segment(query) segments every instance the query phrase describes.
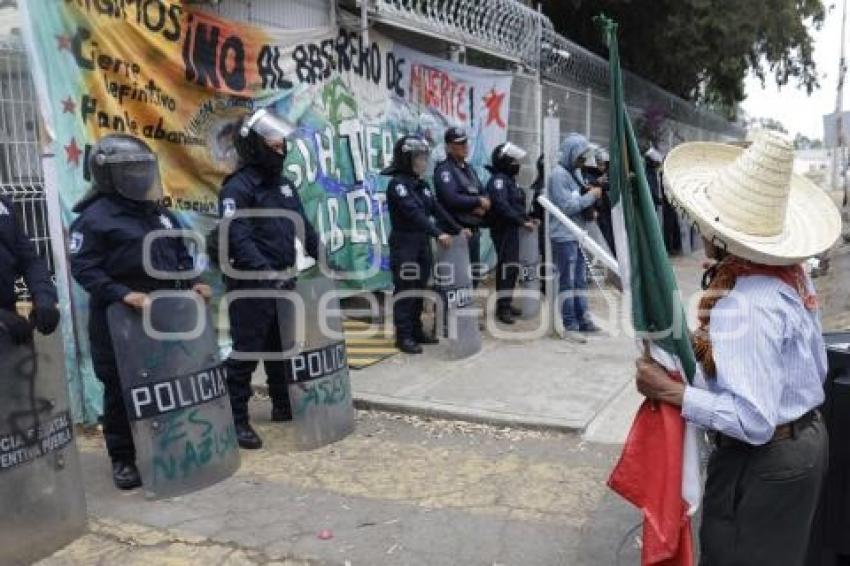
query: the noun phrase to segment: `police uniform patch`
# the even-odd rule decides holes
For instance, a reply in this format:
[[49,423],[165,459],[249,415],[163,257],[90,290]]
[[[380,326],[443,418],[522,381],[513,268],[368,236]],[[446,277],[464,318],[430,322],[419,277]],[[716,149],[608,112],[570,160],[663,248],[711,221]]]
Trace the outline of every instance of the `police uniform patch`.
[[446,183],[449,183],[451,180],[451,176],[450,172],[444,170],[441,174],[441,180]]
[[162,214],[159,218],[161,225],[166,229],[170,230],[174,228],[173,223],[170,218],[166,215]]
[[71,232],[70,236],[69,247],[69,251],[71,254],[75,254],[79,252],[82,247],[84,238],[82,233],[74,231],[76,232]]
[[398,196],[402,197],[406,197],[408,193],[407,192],[407,188],[402,184],[398,184],[395,189]]
[[224,217],[231,217],[235,215],[236,209],[236,204],[233,198],[226,198],[222,200],[222,213]]
[[0,203],[0,215],[9,215],[10,213],[7,207],[1,202]]
[[431,191],[428,188],[422,189],[425,196],[430,198],[432,195]]
[[498,190],[502,190],[504,187],[504,180],[502,179],[496,179],[494,183],[495,188]]
[[293,196],[294,192],[293,194],[292,188],[287,185],[282,185],[280,188],[281,193],[283,196],[288,198]]

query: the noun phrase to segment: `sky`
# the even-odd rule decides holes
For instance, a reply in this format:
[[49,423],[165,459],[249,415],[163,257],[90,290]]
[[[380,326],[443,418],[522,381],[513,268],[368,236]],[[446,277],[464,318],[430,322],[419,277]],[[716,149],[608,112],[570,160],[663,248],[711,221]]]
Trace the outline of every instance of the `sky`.
[[[753,76],[749,77],[746,82],[747,99],[741,105],[750,117],[769,117],[777,119],[782,122],[791,134],[801,133],[813,139],[823,139],[823,115],[834,112],[836,103],[836,94],[840,52],[842,5],[842,0],[825,0],[824,4],[828,9],[832,6],[820,31],[814,31],[815,47],[814,55],[820,80],[821,88],[808,96],[804,88],[800,88],[792,81],[780,90],[768,73],[764,90],[758,79]],[[850,110],[850,84],[845,80],[844,111]],[[850,15],[848,15],[848,40],[850,40]],[[850,61],[850,46],[847,47],[847,57]]]

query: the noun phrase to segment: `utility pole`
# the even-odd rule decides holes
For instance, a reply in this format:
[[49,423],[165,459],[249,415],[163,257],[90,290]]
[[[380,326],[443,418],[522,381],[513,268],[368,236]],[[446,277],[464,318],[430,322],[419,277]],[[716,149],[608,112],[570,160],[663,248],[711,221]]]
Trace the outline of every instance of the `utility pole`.
[[848,194],[845,170],[845,148],[843,126],[843,106],[844,84],[847,71],[845,42],[846,38],[847,6],[847,0],[843,0],[843,5],[842,28],[840,46],[840,56],[836,108],[835,116],[837,121],[836,128],[836,145],[833,156],[833,179],[836,183],[840,182],[843,190],[843,196],[842,207],[846,208],[848,204]]

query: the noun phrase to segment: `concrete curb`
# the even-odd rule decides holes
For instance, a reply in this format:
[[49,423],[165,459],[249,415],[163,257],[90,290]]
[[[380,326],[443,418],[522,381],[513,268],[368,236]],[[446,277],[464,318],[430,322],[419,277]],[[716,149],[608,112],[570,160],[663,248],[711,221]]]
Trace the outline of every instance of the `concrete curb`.
[[[449,404],[410,400],[374,394],[355,393],[353,395],[355,409],[404,414],[439,419],[460,421],[499,427],[507,427],[517,429],[578,434],[583,432],[588,423],[565,419],[552,419],[536,418],[526,415],[483,410]],[[268,396],[267,384],[253,384],[254,391]]]

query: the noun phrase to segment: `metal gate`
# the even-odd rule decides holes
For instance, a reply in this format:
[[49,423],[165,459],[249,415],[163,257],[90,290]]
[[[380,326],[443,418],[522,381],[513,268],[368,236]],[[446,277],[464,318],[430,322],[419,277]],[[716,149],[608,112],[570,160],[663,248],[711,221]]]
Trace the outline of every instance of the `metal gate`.
[[[35,93],[30,71],[23,47],[14,36],[0,38],[0,194],[11,198],[26,232],[36,245],[39,255],[45,258],[52,273],[54,271],[53,258],[49,236],[44,178],[40,160],[39,121]],[[27,293],[23,281],[19,280],[16,286],[20,300],[27,300]]]

